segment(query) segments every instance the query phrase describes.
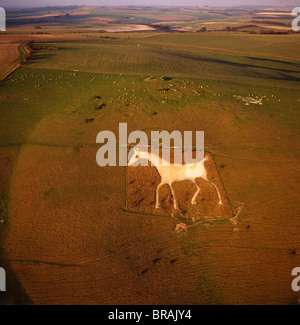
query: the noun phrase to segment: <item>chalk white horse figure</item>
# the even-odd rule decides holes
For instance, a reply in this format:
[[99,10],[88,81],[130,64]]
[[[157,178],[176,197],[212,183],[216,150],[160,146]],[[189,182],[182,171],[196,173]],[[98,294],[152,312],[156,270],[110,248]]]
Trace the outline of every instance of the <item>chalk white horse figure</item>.
[[129,158],[128,166],[132,166],[136,164],[140,159],[144,159],[150,161],[157,170],[161,178],[161,182],[157,185],[156,192],[156,208],[160,208],[159,201],[159,191],[160,187],[167,183],[171,191],[173,198],[174,209],[178,209],[177,203],[174,192],[172,186],[172,182],[178,181],[189,180],[195,184],[197,190],[192,198],[191,203],[196,205],[196,198],[200,191],[200,189],[196,182],[196,178],[200,178],[212,185],[215,189],[219,200],[219,204],[223,204],[221,198],[220,193],[216,185],[207,179],[207,173],[205,168],[204,163],[208,158],[206,157],[199,162],[179,166],[172,164],[168,166],[163,166],[163,159],[147,151],[142,151],[139,149],[134,149],[134,154]]

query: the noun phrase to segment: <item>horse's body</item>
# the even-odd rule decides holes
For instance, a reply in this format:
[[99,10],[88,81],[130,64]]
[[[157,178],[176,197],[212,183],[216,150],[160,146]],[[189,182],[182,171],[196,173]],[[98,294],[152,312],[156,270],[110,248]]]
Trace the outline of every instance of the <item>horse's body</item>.
[[178,209],[177,203],[174,192],[172,187],[172,183],[178,181],[189,180],[194,183],[197,189],[191,201],[192,204],[196,204],[196,198],[200,191],[200,189],[196,182],[196,178],[200,178],[212,185],[215,189],[219,199],[219,204],[223,204],[221,198],[219,191],[215,184],[214,184],[207,179],[207,173],[205,168],[204,163],[208,158],[205,158],[199,162],[191,164],[187,164],[178,166],[173,164],[169,164],[169,166],[163,166],[168,163],[159,157],[146,151],[141,151],[137,149],[132,156],[129,161],[128,166],[131,166],[141,159],[145,159],[149,161],[154,165],[161,177],[161,182],[157,185],[156,192],[156,208],[160,208],[159,201],[159,191],[160,187],[167,183],[171,191],[173,197],[174,205],[174,209]]

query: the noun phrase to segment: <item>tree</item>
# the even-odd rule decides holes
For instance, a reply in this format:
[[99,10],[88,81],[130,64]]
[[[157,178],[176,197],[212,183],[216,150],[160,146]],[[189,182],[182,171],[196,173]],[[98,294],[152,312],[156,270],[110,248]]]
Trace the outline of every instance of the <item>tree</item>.
[[207,30],[207,28],[205,27],[200,28],[197,32],[206,32]]

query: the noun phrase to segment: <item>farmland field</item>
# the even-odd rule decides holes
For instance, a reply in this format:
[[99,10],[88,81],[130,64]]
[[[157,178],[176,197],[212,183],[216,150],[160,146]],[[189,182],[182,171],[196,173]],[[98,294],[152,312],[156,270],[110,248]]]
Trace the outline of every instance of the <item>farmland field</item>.
[[[223,13],[195,9],[162,11],[141,9],[133,13],[123,9],[85,7],[73,12],[67,19],[80,19],[69,25],[50,21],[41,21],[25,24],[25,19],[48,19],[53,15],[45,10],[10,14],[8,22],[13,22],[6,35],[0,35],[0,63],[17,58],[16,45],[8,43],[17,38],[23,43],[33,40],[34,57],[0,83],[0,263],[8,272],[8,290],[1,303],[63,304],[296,304],[300,294],[291,290],[291,270],[300,264],[299,173],[299,130],[300,72],[299,33],[275,35],[215,30],[200,33],[156,30],[133,33],[104,33],[106,21],[94,31],[96,17],[109,18],[135,24],[168,21],[184,22],[194,30],[199,27],[199,15],[209,21],[219,21],[227,26]],[[204,188],[197,200],[197,209],[210,215],[193,222],[183,214],[163,216],[155,212],[144,214],[138,206],[130,211],[126,210],[126,199],[137,189],[126,178],[132,172],[126,167],[98,167],[95,154],[101,145],[95,142],[99,131],[110,130],[117,134],[120,122],[128,123],[128,131],[143,130],[150,137],[151,130],[205,131],[205,150],[212,155],[215,168],[235,218],[220,218],[201,209],[201,202],[207,199]],[[250,22],[249,12],[240,12],[236,24]],[[145,186],[154,194],[155,184],[145,177]],[[187,231],[174,231],[179,223],[186,223]],[[179,200],[183,212],[187,205],[182,194]],[[154,200],[152,193],[141,206]],[[192,184],[187,184],[186,189],[193,191]],[[42,29],[34,29],[38,22]],[[108,27],[120,26],[115,22]],[[135,196],[142,199],[143,192]]]
[[1,67],[6,65],[6,64],[11,62],[17,59],[19,55],[18,51],[17,50],[17,45],[15,44],[3,44],[1,47],[0,61]]

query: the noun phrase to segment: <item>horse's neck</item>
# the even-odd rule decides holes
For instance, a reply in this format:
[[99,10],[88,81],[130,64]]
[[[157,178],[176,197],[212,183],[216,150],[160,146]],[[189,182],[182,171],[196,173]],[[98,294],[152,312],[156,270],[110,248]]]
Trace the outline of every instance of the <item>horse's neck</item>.
[[145,159],[151,162],[152,165],[157,167],[171,165],[168,161],[150,152],[142,152],[141,154],[141,158]]

